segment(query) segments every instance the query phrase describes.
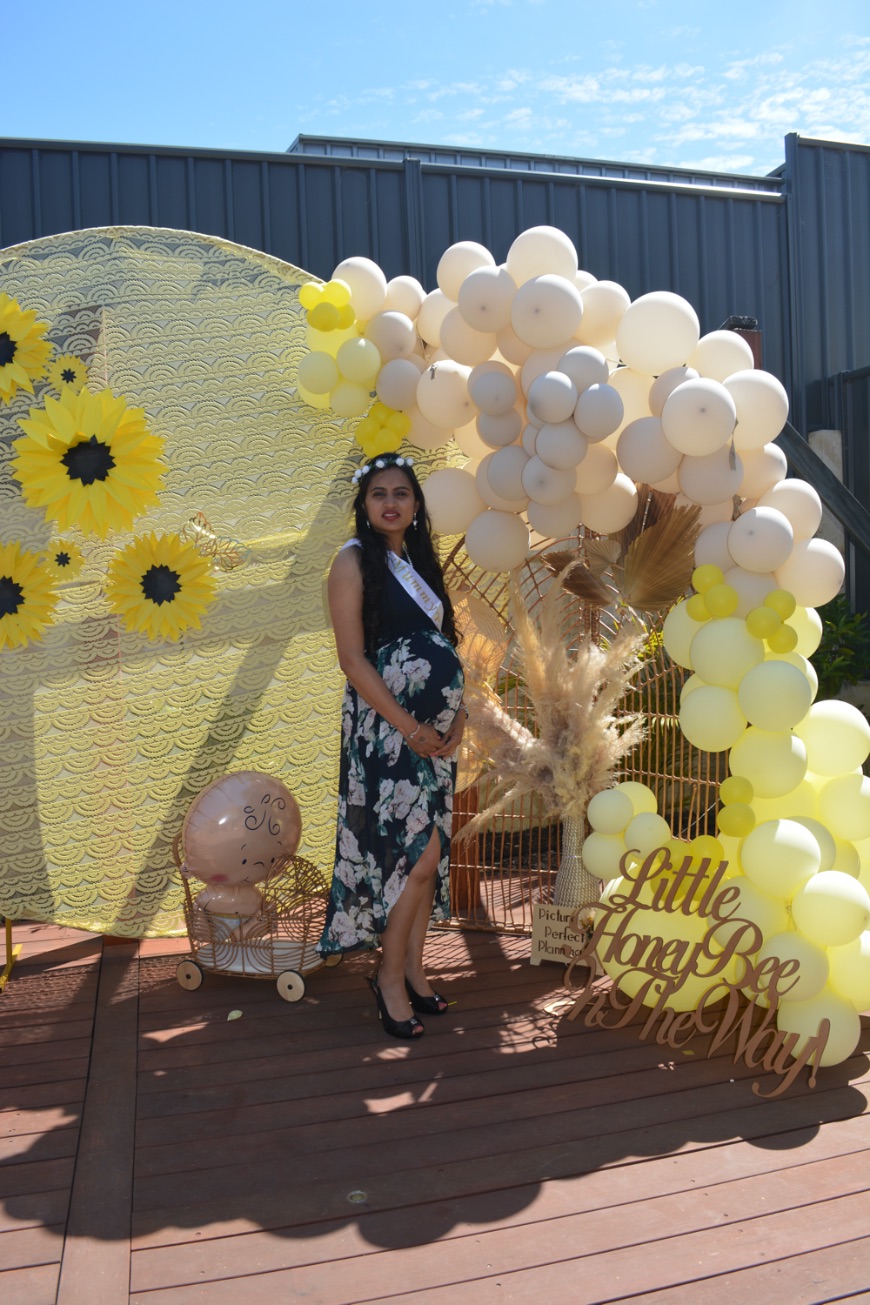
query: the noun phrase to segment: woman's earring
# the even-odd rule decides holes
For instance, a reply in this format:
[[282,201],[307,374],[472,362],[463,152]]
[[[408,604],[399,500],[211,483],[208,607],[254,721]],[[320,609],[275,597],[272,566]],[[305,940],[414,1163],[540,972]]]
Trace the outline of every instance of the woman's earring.
[[371,524],[369,519],[367,517],[366,521],[366,525],[367,529],[371,530]]
[[415,528],[417,527],[417,516],[415,512],[412,523],[412,527]]

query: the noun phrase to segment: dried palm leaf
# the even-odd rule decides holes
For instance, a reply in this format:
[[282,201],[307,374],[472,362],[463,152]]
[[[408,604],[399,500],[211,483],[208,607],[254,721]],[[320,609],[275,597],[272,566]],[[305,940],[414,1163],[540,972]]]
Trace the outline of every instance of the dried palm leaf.
[[507,653],[510,641],[510,633],[489,604],[476,595],[466,590],[451,590],[450,594],[457,628],[461,636],[459,652],[467,676],[479,679],[484,682],[496,675]]
[[586,555],[588,568],[594,575],[600,577],[604,571],[618,563],[622,553],[621,547],[618,540],[605,537],[585,541],[584,550]]
[[622,597],[629,606],[643,610],[656,610],[673,605],[688,589],[694,567],[694,548],[700,529],[701,506],[692,505],[673,508],[638,536],[629,547],[625,558]]
[[591,606],[603,607],[613,603],[615,595],[614,591],[589,570],[579,559],[576,554],[558,551],[554,551],[542,555],[541,560],[556,574],[560,575],[562,587],[572,593]]

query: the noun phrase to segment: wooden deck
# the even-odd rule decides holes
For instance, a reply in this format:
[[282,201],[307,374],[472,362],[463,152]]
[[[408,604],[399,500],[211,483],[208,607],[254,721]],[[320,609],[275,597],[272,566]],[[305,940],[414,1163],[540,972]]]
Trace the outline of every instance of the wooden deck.
[[289,1006],[270,983],[209,975],[199,992],[182,991],[173,977],[183,942],[117,943],[39,924],[15,928],[24,952],[0,1001],[0,1302],[4,1305],[146,1305],[388,1302],[392,1305],[487,1305],[491,1302],[648,1302],[653,1305],[732,1305],[738,1294],[758,1305],[870,1300],[870,1205],[869,1026],[852,1060],[822,1072],[814,1092],[803,1077],[781,1098],[766,1102],[751,1092],[752,1075],[723,1054],[707,1059],[701,1042],[687,1055],[640,1043],[630,1031],[591,1031],[548,1010],[560,996],[560,970],[529,967],[527,940],[476,933],[435,933],[429,947],[430,968],[455,1004],[413,1047],[384,1039],[364,977],[373,959],[359,956],[309,976],[305,1000]]

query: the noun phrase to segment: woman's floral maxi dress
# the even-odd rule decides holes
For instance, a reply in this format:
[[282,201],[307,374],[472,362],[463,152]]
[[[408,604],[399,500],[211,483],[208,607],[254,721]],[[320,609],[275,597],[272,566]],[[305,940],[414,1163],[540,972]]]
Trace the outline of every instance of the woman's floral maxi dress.
[[[350,684],[346,684],[342,708],[342,741],[335,862],[325,928],[317,949],[324,955],[377,946],[390,910],[403,889],[408,874],[428,844],[434,826],[441,846],[432,918],[439,921],[449,917],[449,854],[456,764],[451,758],[420,758],[410,749],[401,733],[369,707]],[[378,648],[373,663],[397,701],[417,719],[444,733],[450,726],[462,698],[464,682],[461,664],[452,645],[391,574],[386,592],[394,636]]]

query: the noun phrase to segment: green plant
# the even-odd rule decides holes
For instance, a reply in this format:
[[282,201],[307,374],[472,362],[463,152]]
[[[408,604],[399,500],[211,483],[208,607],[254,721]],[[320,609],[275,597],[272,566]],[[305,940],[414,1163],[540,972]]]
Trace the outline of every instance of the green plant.
[[839,595],[818,609],[823,624],[822,637],[818,648],[810,659],[819,677],[818,699],[835,698],[844,684],[855,684],[864,679],[870,679],[870,625],[867,613],[852,613],[845,595]]

